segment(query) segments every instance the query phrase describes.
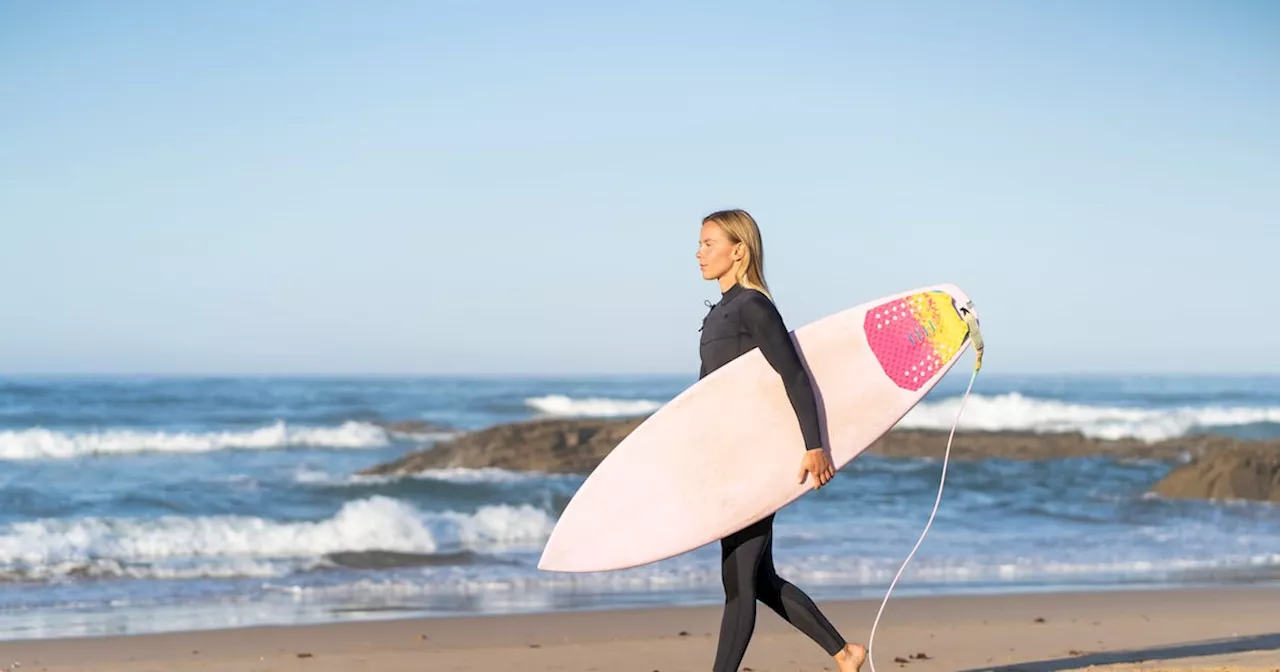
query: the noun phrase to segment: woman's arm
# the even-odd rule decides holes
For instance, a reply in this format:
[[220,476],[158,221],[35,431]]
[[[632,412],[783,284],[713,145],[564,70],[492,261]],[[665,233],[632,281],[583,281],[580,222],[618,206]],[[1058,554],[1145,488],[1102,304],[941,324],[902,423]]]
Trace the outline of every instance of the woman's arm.
[[774,304],[762,294],[754,293],[744,303],[741,314],[744,325],[757,344],[768,362],[781,377],[789,399],[798,419],[806,449],[810,450],[822,447],[816,399],[811,382],[782,319]]

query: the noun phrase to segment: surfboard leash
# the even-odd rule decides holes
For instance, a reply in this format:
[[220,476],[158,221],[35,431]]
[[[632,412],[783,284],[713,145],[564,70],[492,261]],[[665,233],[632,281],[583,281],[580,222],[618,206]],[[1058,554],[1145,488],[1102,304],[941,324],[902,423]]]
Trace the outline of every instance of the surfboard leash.
[[975,351],[975,364],[966,390],[962,398],[950,431],[946,446],[938,491],[932,511],[920,536],[915,545],[907,556],[891,583],[880,605],[869,636],[867,648],[867,661],[870,665],[871,672],[876,672],[874,662],[874,638],[878,624],[892,592],[907,566],[923,542],[936,516],[942,497],[953,439],[964,408],[982,364],[984,349],[984,342],[976,316],[973,311],[972,301],[958,309],[968,328],[969,336]]

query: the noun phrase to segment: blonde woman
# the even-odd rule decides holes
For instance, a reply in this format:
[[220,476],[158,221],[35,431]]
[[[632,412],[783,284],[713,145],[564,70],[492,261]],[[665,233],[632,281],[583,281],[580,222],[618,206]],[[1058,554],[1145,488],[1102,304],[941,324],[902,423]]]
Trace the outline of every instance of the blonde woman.
[[[806,449],[797,475],[801,483],[808,477],[816,490],[833,478],[835,469],[821,441],[816,402],[811,383],[781,317],[773,303],[764,278],[762,241],[756,221],[744,210],[726,210],[709,214],[702,222],[697,257],[704,279],[718,281],[722,296],[704,318],[700,338],[701,378],[756,347],[781,377],[800,426]],[[841,672],[858,672],[866,657],[865,647],[847,643],[804,592],[777,575],[772,559],[772,532],[773,514],[721,540],[722,577],[725,593],[725,604],[714,667],[715,672],[738,671],[754,629],[757,599],[818,643],[835,661]]]

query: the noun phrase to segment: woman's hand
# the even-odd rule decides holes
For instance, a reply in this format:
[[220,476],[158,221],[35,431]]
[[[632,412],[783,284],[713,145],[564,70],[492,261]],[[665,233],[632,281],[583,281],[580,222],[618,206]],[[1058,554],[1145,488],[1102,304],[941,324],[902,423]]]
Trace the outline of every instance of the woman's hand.
[[799,473],[799,483],[803,484],[807,476],[813,475],[812,489],[816,490],[826,484],[834,477],[835,471],[834,466],[825,448],[818,448],[807,450],[802,459],[802,464]]

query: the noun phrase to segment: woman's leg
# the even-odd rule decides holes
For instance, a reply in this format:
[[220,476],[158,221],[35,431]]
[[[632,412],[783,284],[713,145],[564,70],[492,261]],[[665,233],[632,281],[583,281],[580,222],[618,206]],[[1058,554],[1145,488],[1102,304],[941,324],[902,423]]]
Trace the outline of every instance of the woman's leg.
[[778,576],[772,560],[772,527],[774,516],[769,516],[721,540],[722,576],[725,593],[725,603],[713,672],[737,672],[754,630],[756,615],[755,601],[759,599],[795,627],[810,637],[835,659],[841,670],[859,670],[865,657],[865,648],[849,645],[806,594],[797,587]]
[[806,593],[778,575],[774,566],[772,552],[772,516],[768,519],[770,524],[764,535],[763,554],[758,568],[756,593],[759,600],[768,606],[782,618],[812,639],[830,655],[835,656],[845,649],[847,642],[823,614]]
[[757,574],[764,553],[767,535],[772,521],[770,517],[721,539],[722,577],[725,594],[725,601],[717,651],[713,668],[714,672],[737,672],[744,656],[755,626]]

